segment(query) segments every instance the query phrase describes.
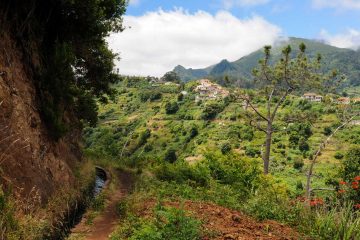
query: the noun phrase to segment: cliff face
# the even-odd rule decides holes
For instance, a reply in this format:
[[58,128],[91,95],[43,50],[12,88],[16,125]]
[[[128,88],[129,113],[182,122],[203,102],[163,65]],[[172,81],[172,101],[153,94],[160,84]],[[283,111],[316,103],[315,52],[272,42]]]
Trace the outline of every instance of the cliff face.
[[[52,139],[40,115],[39,100],[34,83],[36,80],[28,63],[29,59],[25,60],[26,58],[23,50],[12,35],[4,28],[0,33],[0,184],[5,188],[12,188],[13,192],[25,197],[31,192],[37,191],[41,197],[41,202],[45,203],[57,190],[71,188],[75,185],[75,180],[73,172],[76,164],[81,158],[78,143],[80,132],[75,130],[69,131],[68,135],[57,141]],[[38,63],[35,53],[30,60],[35,67]]]

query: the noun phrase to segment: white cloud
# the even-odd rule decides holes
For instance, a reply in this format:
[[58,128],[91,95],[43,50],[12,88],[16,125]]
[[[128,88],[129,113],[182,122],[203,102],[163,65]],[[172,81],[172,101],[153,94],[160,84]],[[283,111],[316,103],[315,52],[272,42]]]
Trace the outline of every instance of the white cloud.
[[233,61],[262,47],[267,44],[272,44],[278,39],[282,32],[280,28],[270,23],[258,16],[254,16],[248,19],[239,19],[232,15],[228,12],[222,11],[214,15],[201,11],[191,14],[180,9],[167,12],[161,10],[154,12],[150,12],[142,16],[125,16],[124,21],[125,25],[130,27],[123,32],[111,35],[108,40],[111,48],[116,52],[120,53],[121,59],[117,66],[122,74],[139,75],[151,75],[160,76],[177,65],[180,64],[186,67],[201,68],[218,62],[223,59],[227,59]]
[[271,0],[222,0],[223,7],[226,9],[229,9],[233,7],[240,7],[253,6],[262,5],[267,3]]
[[330,34],[325,30],[320,31],[320,37],[330,44],[330,45],[342,48],[350,48],[355,50],[359,48],[360,44],[360,31],[353,29],[349,29],[344,33],[332,35]]
[[129,5],[136,6],[138,6],[140,4],[140,0],[129,0]]
[[328,8],[345,9],[349,10],[354,9],[360,9],[360,0],[312,0],[313,6],[316,8]]

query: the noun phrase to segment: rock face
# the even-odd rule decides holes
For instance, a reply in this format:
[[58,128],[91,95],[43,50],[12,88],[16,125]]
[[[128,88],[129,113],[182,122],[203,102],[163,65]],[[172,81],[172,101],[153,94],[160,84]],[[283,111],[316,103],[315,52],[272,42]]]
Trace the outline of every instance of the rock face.
[[76,163],[81,158],[78,144],[77,143],[80,135],[80,131],[73,131],[62,139],[57,142],[51,138],[45,124],[41,119],[36,89],[34,83],[36,81],[28,64],[30,60],[35,66],[38,64],[35,56],[31,60],[25,58],[22,48],[20,48],[13,36],[4,28],[0,34],[0,184],[4,188],[11,188],[13,192],[20,194],[20,196],[25,197],[31,192],[37,192],[40,196],[43,204],[57,191],[73,187],[75,180],[73,172]]

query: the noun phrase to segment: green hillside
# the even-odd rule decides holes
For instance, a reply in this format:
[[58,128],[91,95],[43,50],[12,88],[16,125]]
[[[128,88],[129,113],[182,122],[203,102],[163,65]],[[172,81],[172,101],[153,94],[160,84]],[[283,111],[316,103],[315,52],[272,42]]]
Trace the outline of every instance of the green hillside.
[[[319,52],[323,57],[323,70],[326,71],[334,69],[338,69],[343,74],[347,75],[347,79],[341,87],[356,86],[360,85],[360,52],[351,50],[334,47],[317,41],[299,38],[290,38],[289,40],[280,42],[273,46],[272,53],[273,54],[272,58],[274,62],[280,58],[282,48],[287,45],[292,46],[294,57],[298,52],[298,47],[301,42],[305,43],[307,47],[307,55],[314,58]],[[224,60],[217,64],[204,69],[186,69],[181,66],[177,66],[174,70],[180,77],[183,81],[187,81],[207,77],[215,80],[221,84],[225,75],[229,76],[233,83],[242,87],[253,87],[252,80],[252,70],[257,66],[258,62],[263,56],[263,50],[261,49],[230,63],[229,61]]]
[[[262,175],[262,155],[265,134],[249,125],[242,102],[230,96],[223,99],[195,101],[197,93],[193,90],[198,83],[194,80],[183,85],[173,84],[151,84],[144,78],[126,78],[115,86],[119,94],[114,101],[100,107],[100,122],[96,128],[88,127],[84,130],[85,151],[87,156],[103,166],[114,165],[121,169],[132,168],[137,174],[137,187],[127,201],[118,203],[128,207],[130,212],[123,221],[128,224],[119,223],[112,239],[125,239],[127,233],[137,237],[138,231],[151,231],[144,225],[130,224],[135,221],[145,221],[136,215],[143,203],[158,201],[156,211],[162,203],[170,201],[212,203],[249,214],[259,219],[274,219],[290,225],[315,239],[330,239],[318,237],[325,235],[321,232],[321,226],[313,226],[314,221],[322,222],[325,216],[319,214],[317,218],[302,205],[301,200],[305,190],[306,176],[314,153],[320,145],[339,124],[342,106],[335,103],[310,103],[295,95],[291,95],[281,108],[275,124],[278,130],[274,134],[270,165],[271,175]],[[340,172],[348,150],[360,143],[360,126],[348,126],[333,137],[318,159],[312,183],[312,188],[335,188],[341,179]],[[314,193],[314,199],[335,199],[337,195],[335,191],[319,191]],[[259,96],[254,99],[258,109],[263,112],[266,107],[266,100]],[[217,233],[206,232],[202,233],[209,239],[219,239]],[[294,121],[290,119],[305,119],[302,121]],[[231,92],[240,89],[228,88]],[[248,91],[249,94],[257,92]]]
[[[205,101],[195,102],[196,93],[192,90],[198,82],[188,82],[182,90],[180,85],[159,85],[153,86],[144,79],[129,78],[116,86],[120,94],[115,101],[100,108],[100,127],[85,129],[85,135],[87,150],[99,156],[108,156],[112,158],[120,156],[125,157],[130,161],[144,161],[144,164],[162,159],[168,150],[175,150],[177,158],[183,161],[190,157],[204,156],[210,151],[220,153],[223,145],[228,144],[231,150],[246,159],[261,162],[260,154],[264,140],[264,134],[250,127],[246,119],[246,112],[243,108],[242,103],[229,98],[215,101]],[[321,142],[325,139],[324,128],[329,127],[333,129],[339,122],[337,104],[312,103],[304,102],[300,97],[292,95],[282,108],[276,124],[277,128],[285,127],[289,130],[275,134],[274,145],[272,150],[273,162],[273,174],[286,182],[295,195],[297,181],[304,182],[306,165],[301,169],[294,169],[293,165],[296,159],[307,158],[316,150]],[[319,186],[324,185],[332,170],[337,168],[338,162],[334,157],[336,152],[343,152],[352,144],[358,143],[359,126],[355,126],[350,130],[344,130],[344,134],[356,134],[345,141],[340,133],[333,141],[334,146],[323,153],[324,162],[319,162],[319,169],[325,168],[323,178],[314,179]],[[296,116],[305,116],[312,132],[308,139],[309,149],[304,152],[300,150],[298,144],[291,144],[291,134],[297,131],[288,120]],[[217,109],[215,115],[204,115],[210,106]],[[264,99],[259,98],[257,106],[261,109],[265,108]],[[167,103],[172,103],[177,105],[174,111],[168,111]],[[181,91],[187,91],[188,95],[179,97]]]

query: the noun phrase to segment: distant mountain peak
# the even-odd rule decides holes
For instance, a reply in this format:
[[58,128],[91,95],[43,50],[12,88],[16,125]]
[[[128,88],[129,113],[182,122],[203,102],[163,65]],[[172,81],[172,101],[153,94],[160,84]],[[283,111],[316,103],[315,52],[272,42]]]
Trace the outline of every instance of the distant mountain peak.
[[186,70],[186,68],[181,65],[177,65],[174,69],[174,70],[177,69],[182,69]]
[[[273,62],[280,58],[282,50],[285,46],[290,45],[293,51],[292,56],[295,56],[299,50],[299,45],[304,42],[306,46],[306,52],[309,57],[314,57],[319,53],[323,56],[324,70],[339,69],[340,71],[348,76],[348,81],[346,84],[349,86],[360,85],[360,57],[360,51],[335,47],[327,44],[323,41],[318,39],[308,39],[297,37],[290,37],[286,38],[281,38],[273,44],[272,51],[271,50]],[[231,62],[226,59],[221,60],[220,62],[203,69],[187,69],[179,65],[174,70],[180,77],[184,81],[196,80],[205,77],[216,80],[221,82],[225,75],[229,76],[234,81],[245,81],[247,86],[253,85],[252,80],[252,70],[257,66],[260,59],[264,57],[263,48],[258,50],[233,62]]]

